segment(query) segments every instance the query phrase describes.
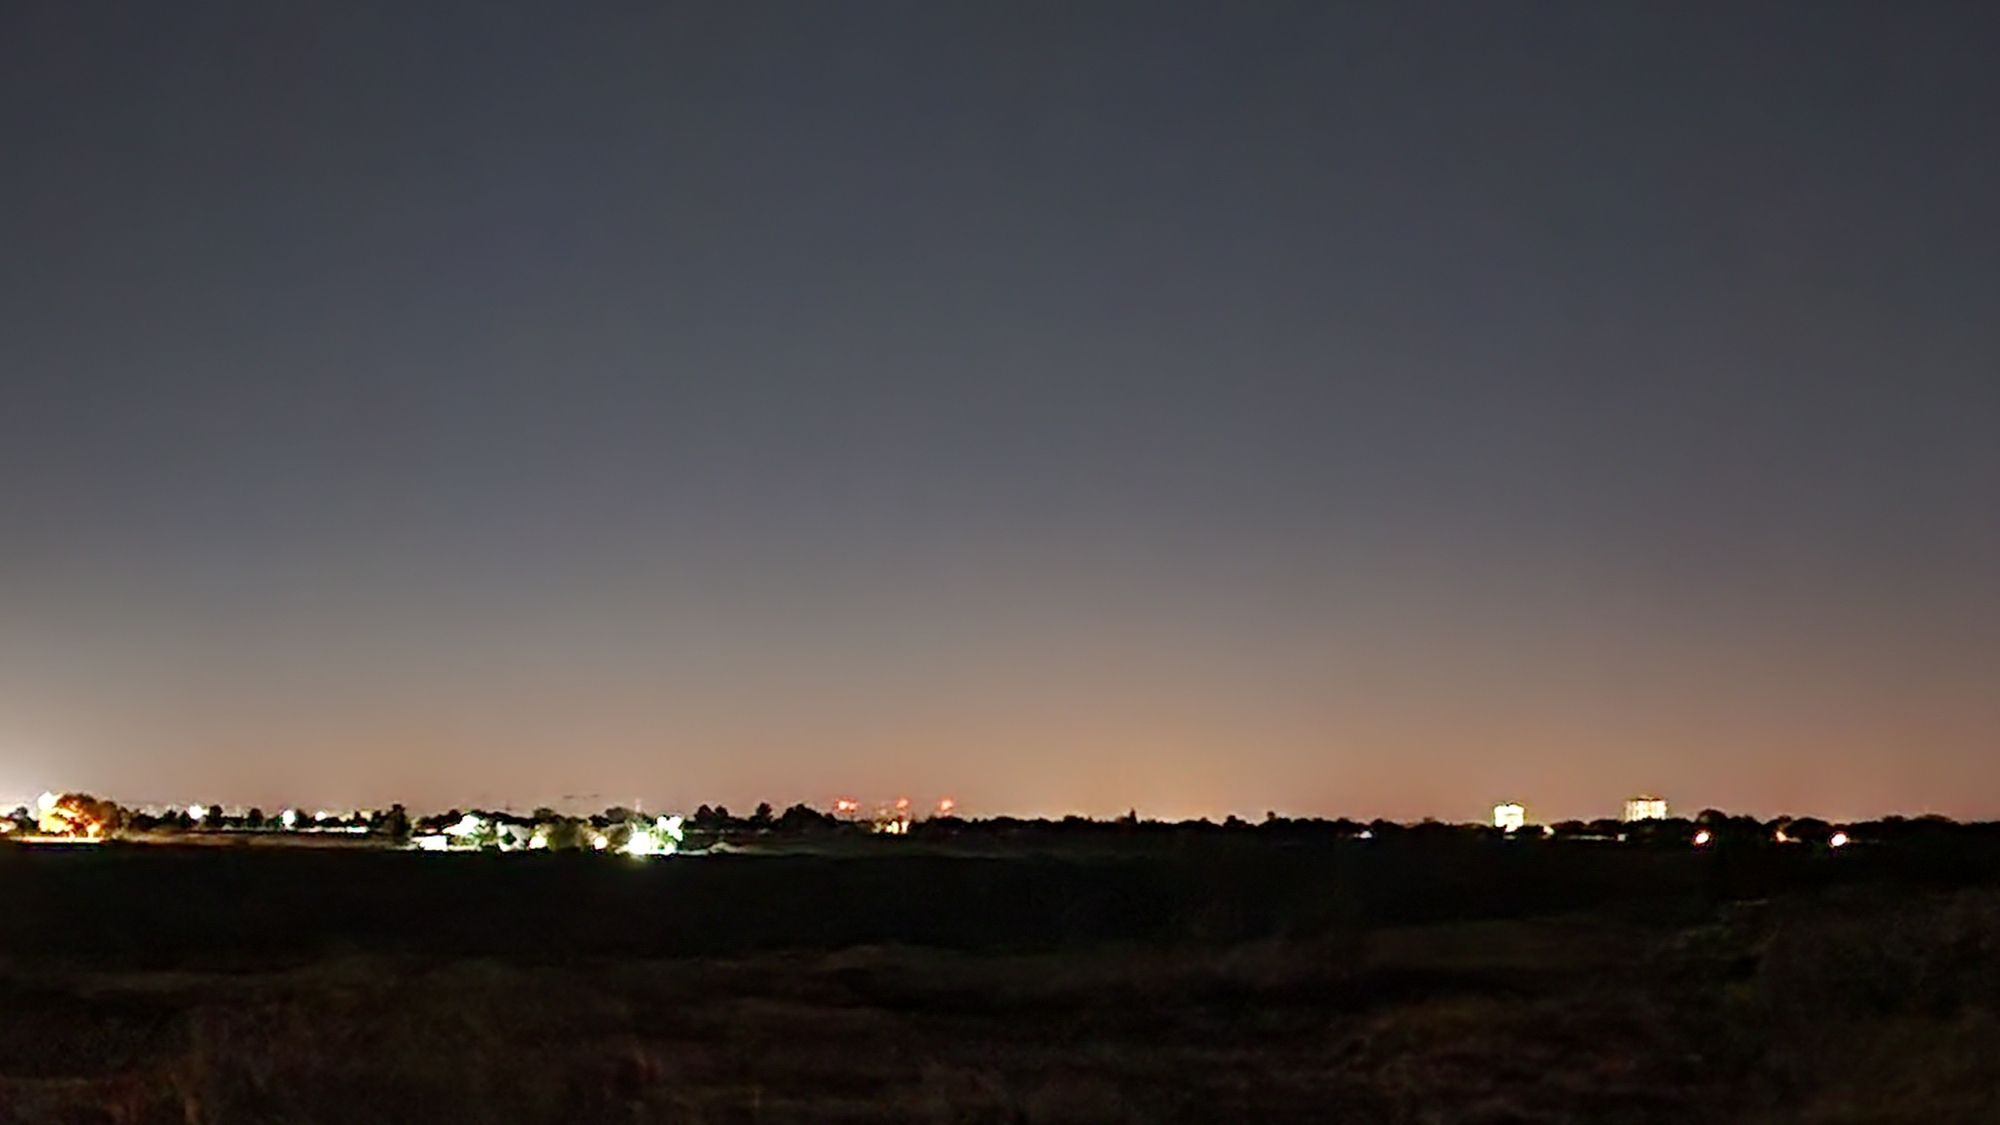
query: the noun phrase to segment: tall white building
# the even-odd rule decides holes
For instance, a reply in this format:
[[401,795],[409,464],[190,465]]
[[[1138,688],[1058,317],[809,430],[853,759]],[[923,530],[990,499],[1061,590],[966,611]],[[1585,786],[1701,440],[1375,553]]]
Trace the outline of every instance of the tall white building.
[[1625,803],[1624,820],[1630,822],[1665,819],[1669,816],[1668,803],[1664,798],[1644,795],[1628,799]]
[[1502,803],[1493,807],[1493,822],[1495,827],[1511,833],[1523,827],[1526,822],[1526,809],[1519,803]]

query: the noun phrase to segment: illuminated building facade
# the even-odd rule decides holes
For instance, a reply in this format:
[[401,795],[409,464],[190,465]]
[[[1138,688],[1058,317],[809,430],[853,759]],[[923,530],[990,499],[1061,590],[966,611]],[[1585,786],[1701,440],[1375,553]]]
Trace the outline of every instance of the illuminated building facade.
[[1669,815],[1667,800],[1657,797],[1643,795],[1626,800],[1623,818],[1627,823],[1648,820],[1665,820]]

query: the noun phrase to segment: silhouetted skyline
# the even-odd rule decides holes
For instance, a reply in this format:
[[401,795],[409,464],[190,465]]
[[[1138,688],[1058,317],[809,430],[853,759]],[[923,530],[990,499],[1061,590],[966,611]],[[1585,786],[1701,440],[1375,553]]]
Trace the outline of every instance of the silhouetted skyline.
[[1609,815],[1633,792],[1762,813],[2000,815],[2000,243],[1995,10],[1977,4],[516,4],[14,4],[0,10],[0,799],[52,785],[142,799],[527,806],[577,793],[659,806],[951,794],[979,812],[1481,817],[1509,797],[1545,818]]

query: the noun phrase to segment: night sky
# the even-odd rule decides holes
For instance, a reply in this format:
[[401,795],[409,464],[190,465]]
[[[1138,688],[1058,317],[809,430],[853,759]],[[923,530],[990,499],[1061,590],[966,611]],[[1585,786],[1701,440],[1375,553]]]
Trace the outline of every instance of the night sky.
[[1307,814],[1475,819],[1506,797],[1541,817],[1613,815],[1633,792],[1751,812],[2000,814],[2000,10],[1989,4],[1261,3],[98,3],[8,1],[0,19],[0,800],[66,786],[135,801],[534,806],[957,797],[968,813]]

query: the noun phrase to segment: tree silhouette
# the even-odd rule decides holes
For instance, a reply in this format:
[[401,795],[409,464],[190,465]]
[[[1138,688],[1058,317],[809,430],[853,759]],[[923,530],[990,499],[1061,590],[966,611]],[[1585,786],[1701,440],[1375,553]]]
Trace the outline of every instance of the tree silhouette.
[[403,805],[399,803],[392,806],[381,822],[380,832],[397,843],[407,842],[411,833],[410,819]]

